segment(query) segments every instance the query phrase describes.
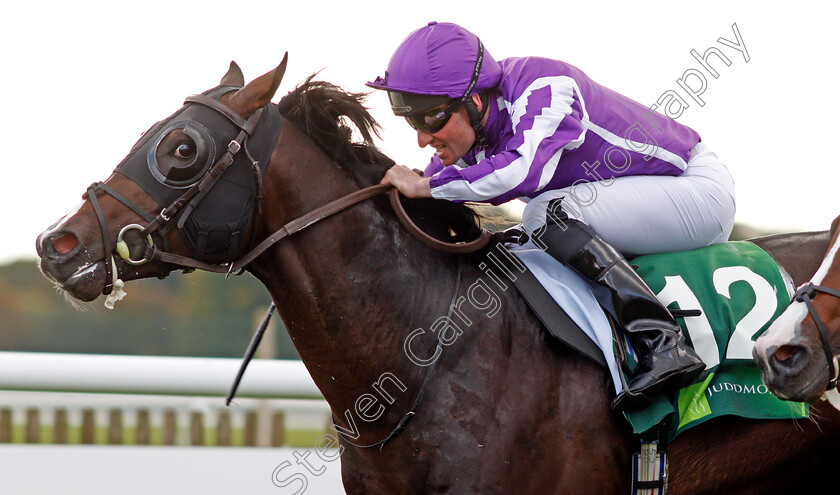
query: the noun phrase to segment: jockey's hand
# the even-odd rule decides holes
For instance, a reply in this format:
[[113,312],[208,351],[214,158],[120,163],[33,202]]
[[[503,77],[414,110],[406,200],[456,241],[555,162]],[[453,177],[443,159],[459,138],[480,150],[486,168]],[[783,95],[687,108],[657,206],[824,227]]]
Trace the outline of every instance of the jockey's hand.
[[380,184],[390,184],[397,188],[403,195],[409,198],[431,198],[430,183],[430,178],[425,178],[403,165],[395,165],[387,171]]

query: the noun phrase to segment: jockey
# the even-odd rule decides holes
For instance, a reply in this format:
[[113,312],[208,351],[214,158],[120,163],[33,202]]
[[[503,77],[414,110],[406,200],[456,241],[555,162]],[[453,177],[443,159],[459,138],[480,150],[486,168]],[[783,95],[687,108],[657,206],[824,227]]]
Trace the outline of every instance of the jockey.
[[404,165],[393,166],[382,179],[408,197],[430,197],[457,202],[469,201],[499,204],[518,197],[527,203],[523,216],[523,228],[539,247],[592,282],[603,303],[635,349],[639,364],[625,391],[617,397],[613,407],[637,406],[661,388],[686,384],[705,369],[701,359],[686,345],[677,322],[622,256],[693,249],[727,241],[735,220],[734,183],[727,169],[693,130],[593,81],[575,66],[556,60],[531,57],[494,60],[474,34],[455,24],[433,22],[411,33],[394,52],[384,76],[366,85],[387,91],[394,114],[405,118],[416,131],[419,147],[433,146],[435,153],[421,178]]

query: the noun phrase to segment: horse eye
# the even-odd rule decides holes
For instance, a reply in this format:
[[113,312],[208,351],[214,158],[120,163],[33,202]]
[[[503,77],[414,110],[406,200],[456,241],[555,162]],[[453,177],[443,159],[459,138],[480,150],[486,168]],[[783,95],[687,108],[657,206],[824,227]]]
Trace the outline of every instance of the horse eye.
[[182,144],[177,147],[175,152],[175,156],[181,158],[190,158],[195,155],[195,149],[193,145],[189,144]]

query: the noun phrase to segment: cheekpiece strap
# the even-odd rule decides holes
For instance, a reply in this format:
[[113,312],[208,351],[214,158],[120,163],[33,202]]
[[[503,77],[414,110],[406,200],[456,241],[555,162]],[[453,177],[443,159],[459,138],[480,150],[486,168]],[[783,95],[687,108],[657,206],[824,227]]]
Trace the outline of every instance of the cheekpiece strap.
[[249,118],[247,121],[235,112],[214,98],[204,95],[193,95],[186,98],[184,103],[194,103],[206,106],[218,112],[226,117],[235,125],[244,131],[249,135],[253,134],[257,123],[259,120],[259,116],[256,118]]

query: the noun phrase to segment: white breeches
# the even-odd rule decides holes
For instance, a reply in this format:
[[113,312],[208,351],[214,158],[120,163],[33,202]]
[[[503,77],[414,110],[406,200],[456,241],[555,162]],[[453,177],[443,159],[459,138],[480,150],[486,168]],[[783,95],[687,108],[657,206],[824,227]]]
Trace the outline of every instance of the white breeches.
[[728,170],[702,141],[694,147],[685,172],[679,176],[628,176],[587,183],[582,183],[566,188],[548,191],[529,201],[523,213],[523,227],[530,234],[546,223],[546,209],[550,201],[563,197],[563,211],[571,218],[579,220],[589,225],[607,242],[625,255],[636,255],[688,250],[724,242],[728,239],[734,225],[735,205],[734,182]]

